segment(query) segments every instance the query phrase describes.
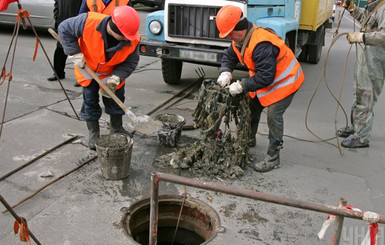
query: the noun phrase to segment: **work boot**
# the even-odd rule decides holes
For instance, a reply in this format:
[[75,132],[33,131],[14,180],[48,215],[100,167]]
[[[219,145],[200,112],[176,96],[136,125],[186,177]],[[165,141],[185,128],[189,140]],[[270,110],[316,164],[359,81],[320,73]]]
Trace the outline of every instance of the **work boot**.
[[[57,79],[56,75],[54,74],[50,77],[46,79],[49,81],[56,81]],[[65,77],[65,75],[58,75],[59,79],[64,79]]]
[[97,139],[100,135],[100,131],[99,124],[98,120],[89,120],[91,121],[86,121],[88,130],[89,130],[89,149],[92,150],[96,150],[96,148],[95,144]]
[[256,145],[256,135],[258,127],[258,125],[254,125],[254,123],[251,127],[251,133],[248,144],[249,147],[255,147]]
[[279,152],[282,147],[281,145],[275,146],[277,145],[269,145],[268,152],[267,150],[267,154],[264,159],[264,160],[257,163],[255,163],[253,167],[255,171],[260,172],[267,172],[280,167],[280,159]]
[[360,137],[357,133],[353,133],[355,134],[352,134],[348,137],[344,139],[341,143],[341,147],[342,146],[346,148],[360,148],[369,147],[369,140],[365,140]]
[[337,129],[337,134],[340,138],[341,137],[345,138],[355,133],[354,127],[353,125],[349,125],[339,129],[338,131]]
[[122,125],[122,115],[110,115],[110,132],[111,134],[115,133],[122,134],[128,136],[132,138],[133,137],[133,133],[131,133],[124,129]]

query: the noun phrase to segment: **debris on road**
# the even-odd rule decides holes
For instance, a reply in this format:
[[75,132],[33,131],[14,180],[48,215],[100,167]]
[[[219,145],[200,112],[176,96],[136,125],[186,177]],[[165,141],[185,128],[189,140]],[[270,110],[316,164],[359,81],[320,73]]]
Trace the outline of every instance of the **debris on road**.
[[202,128],[202,139],[187,147],[179,149],[176,152],[158,157],[157,161],[174,168],[189,169],[196,176],[206,176],[215,177],[221,179],[234,179],[244,175],[244,168],[249,161],[248,146],[248,142],[251,131],[250,122],[250,117],[249,100],[247,96],[230,96],[228,89],[219,87],[213,80],[205,80],[200,89],[198,96],[198,103],[194,113],[194,117],[196,128]]

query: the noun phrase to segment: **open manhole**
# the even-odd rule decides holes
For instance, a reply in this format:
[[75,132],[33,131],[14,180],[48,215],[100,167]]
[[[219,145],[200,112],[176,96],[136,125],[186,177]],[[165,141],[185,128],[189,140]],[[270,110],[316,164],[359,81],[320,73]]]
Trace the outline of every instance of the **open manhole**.
[[[188,197],[183,201],[184,196],[159,196],[159,211],[157,245],[191,245],[206,244],[214,238],[218,232],[225,229],[219,226],[219,219],[218,215],[213,208],[200,200]],[[146,198],[134,203],[128,208],[121,208],[125,213],[122,219],[122,225],[127,235],[137,244],[145,245],[149,244],[149,231],[150,209],[150,198]],[[177,232],[175,232],[178,221],[179,215],[180,217]],[[183,203],[183,207],[181,215],[179,214]]]

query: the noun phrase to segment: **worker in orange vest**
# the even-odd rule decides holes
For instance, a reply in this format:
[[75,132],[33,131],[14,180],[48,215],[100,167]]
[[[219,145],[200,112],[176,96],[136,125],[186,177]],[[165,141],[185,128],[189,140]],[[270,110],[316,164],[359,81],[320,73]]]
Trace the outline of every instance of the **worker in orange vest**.
[[[283,143],[283,115],[290,104],[294,95],[304,81],[304,76],[300,64],[296,59],[292,51],[286,46],[284,41],[271,30],[268,30],[252,24],[243,15],[242,10],[238,7],[231,5],[226,5],[219,10],[216,17],[216,24],[220,33],[218,37],[232,39],[232,44],[225,52],[221,61],[220,74],[216,82],[221,86],[225,87],[229,86],[229,93],[234,96],[242,93],[246,93],[251,97],[250,107],[252,115],[251,122],[251,128],[252,134],[249,143],[250,148],[256,146],[256,135],[262,110],[267,106],[267,121],[269,129],[269,145],[266,156],[263,161],[255,163],[252,167],[259,172],[266,172],[271,170],[280,166],[280,160],[279,153]],[[232,83],[232,73],[238,62],[243,64],[249,69],[249,77]]]
[[133,136],[122,127],[122,116],[125,112],[107,94],[91,76],[84,70],[85,64],[98,75],[98,76],[116,95],[124,103],[124,86],[126,78],[130,76],[137,66],[139,61],[138,43],[140,42],[140,36],[138,33],[140,22],[139,16],[135,9],[129,6],[119,6],[114,9],[111,16],[93,12],[84,13],[64,21],[59,26],[58,31],[62,41],[62,45],[66,54],[71,55],[75,65],[75,74],[77,81],[83,88],[83,102],[81,110],[81,117],[86,121],[89,132],[89,148],[95,151],[95,142],[100,133],[99,124],[98,120],[101,116],[102,112],[99,102],[99,92],[102,96],[102,98],[105,108],[105,112],[110,115],[110,132],[124,134]]
[[94,12],[102,13],[107,15],[111,15],[112,12],[115,7],[125,5],[132,6],[132,1],[128,0],[83,0],[80,7],[79,13]]

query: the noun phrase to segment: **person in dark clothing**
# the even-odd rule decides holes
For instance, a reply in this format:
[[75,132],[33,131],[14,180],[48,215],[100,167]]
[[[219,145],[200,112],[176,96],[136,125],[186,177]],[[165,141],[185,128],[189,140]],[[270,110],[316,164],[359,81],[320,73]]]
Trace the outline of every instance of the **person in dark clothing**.
[[[271,170],[280,166],[280,160],[279,153],[283,143],[283,115],[290,104],[296,92],[302,84],[304,80],[304,76],[300,65],[290,48],[286,46],[285,42],[272,31],[250,23],[243,15],[242,10],[238,7],[230,5],[226,5],[219,10],[215,20],[219,31],[219,37],[232,40],[232,44],[225,52],[221,61],[220,73],[217,82],[220,86],[229,88],[229,93],[233,96],[244,93],[246,96],[250,96],[251,122],[251,132],[249,146],[252,147],[256,146],[256,135],[261,114],[264,108],[267,107],[267,121],[269,129],[269,145],[266,156],[263,161],[258,162],[253,165],[254,170],[261,172],[266,172]],[[232,73],[239,61],[249,69],[249,77],[232,83]]]
[[[61,22],[68,18],[78,15],[81,3],[81,0],[55,0],[53,14],[54,12],[55,26],[56,31]],[[67,58],[61,45],[58,41],[54,54],[54,68],[59,79],[65,79],[65,67]],[[56,81],[57,79],[54,73],[51,77],[47,78],[48,81]]]
[[114,6],[116,6],[127,5],[132,7],[132,0],[83,0],[80,7],[79,14],[84,13],[86,13],[90,11],[93,12],[97,12],[109,15],[111,15],[111,11],[112,11]]

